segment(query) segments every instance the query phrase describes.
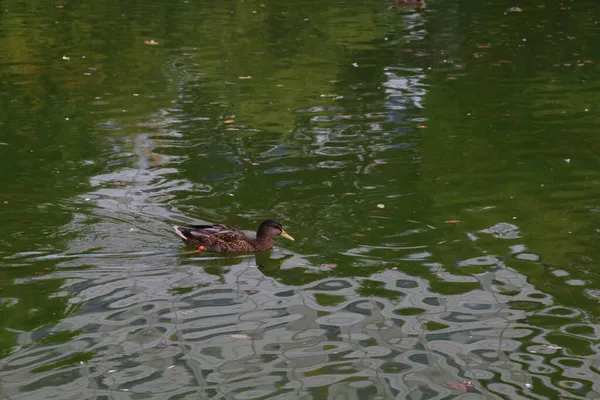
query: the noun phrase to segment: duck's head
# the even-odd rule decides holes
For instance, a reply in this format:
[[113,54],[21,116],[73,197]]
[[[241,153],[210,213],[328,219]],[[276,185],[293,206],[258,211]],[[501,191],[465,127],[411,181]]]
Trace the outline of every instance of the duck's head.
[[269,219],[262,222],[257,231],[257,238],[266,238],[274,236],[280,236],[289,240],[295,241],[293,237],[286,233],[281,224],[277,221]]

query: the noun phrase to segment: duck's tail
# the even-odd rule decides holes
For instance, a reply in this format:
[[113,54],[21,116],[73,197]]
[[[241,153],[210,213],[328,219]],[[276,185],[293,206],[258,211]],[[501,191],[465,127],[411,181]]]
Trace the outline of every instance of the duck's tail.
[[178,226],[173,226],[173,228],[176,234],[182,238],[182,239],[186,241],[190,239],[189,238],[185,236],[183,228]]

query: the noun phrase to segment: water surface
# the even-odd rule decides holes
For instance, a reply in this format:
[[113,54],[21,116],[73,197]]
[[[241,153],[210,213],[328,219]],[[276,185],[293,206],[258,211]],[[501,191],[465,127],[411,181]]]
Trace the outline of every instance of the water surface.
[[[12,399],[497,399],[600,398],[599,361],[598,196],[600,10],[595,2],[430,1],[424,8],[406,8],[389,1],[225,1],[215,5],[186,1],[153,0],[144,2],[3,2],[0,8],[0,220],[0,397]],[[188,253],[170,229],[171,224],[224,223],[252,231],[266,217],[280,220],[297,241],[278,240],[272,253],[230,256]]]

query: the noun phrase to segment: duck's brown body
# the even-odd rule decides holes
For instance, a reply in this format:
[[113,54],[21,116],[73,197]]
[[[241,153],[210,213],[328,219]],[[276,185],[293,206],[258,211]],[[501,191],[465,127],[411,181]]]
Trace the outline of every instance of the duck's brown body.
[[182,239],[186,244],[191,245],[201,250],[216,252],[258,252],[268,250],[272,248],[274,244],[272,238],[274,236],[282,236],[293,241],[294,239],[286,233],[278,222],[271,220],[266,220],[260,225],[255,239],[249,237],[239,230],[223,225],[193,225],[184,227],[178,226],[174,226],[174,230]]

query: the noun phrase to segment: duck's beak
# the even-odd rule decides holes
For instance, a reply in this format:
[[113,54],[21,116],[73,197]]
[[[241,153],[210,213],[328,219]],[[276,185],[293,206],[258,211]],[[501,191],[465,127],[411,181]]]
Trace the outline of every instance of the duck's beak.
[[294,241],[294,238],[288,234],[288,233],[284,231],[286,230],[282,230],[280,236],[289,240]]

